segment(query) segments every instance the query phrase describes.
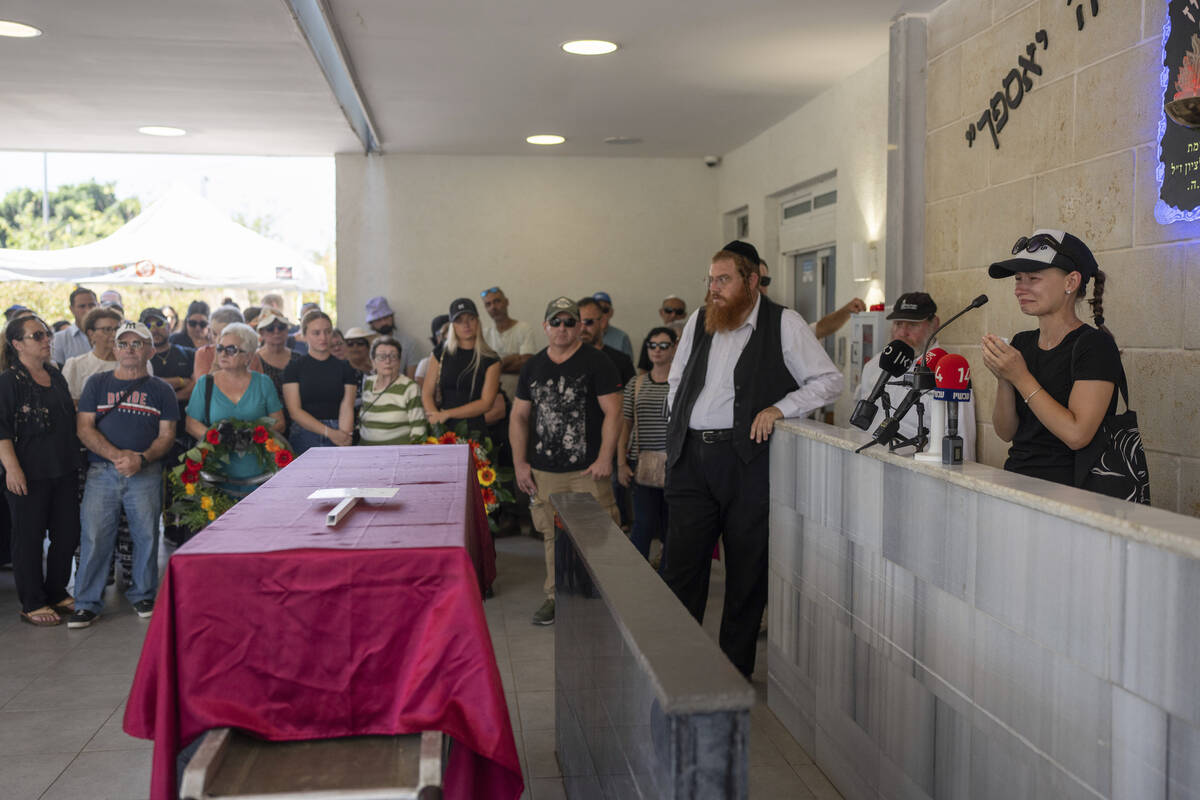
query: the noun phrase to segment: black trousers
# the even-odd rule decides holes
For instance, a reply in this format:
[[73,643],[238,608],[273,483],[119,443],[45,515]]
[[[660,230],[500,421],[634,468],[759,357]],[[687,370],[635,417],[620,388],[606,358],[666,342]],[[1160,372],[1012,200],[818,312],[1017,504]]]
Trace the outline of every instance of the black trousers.
[[705,444],[689,437],[678,461],[668,472],[665,493],[670,512],[666,550],[671,554],[662,577],[694,617],[702,623],[707,600],[713,549],[723,534],[725,546],[726,587],[719,638],[720,648],[747,678],[754,672],[758,633],[767,600],[769,492],[769,459],[764,452],[747,464],[737,456],[730,441]]
[[[73,469],[69,474],[49,479],[27,480],[27,495],[19,496],[6,490],[5,497],[10,512],[14,579],[23,611],[27,613],[47,605],[60,602],[68,596],[66,589],[70,576],[72,559],[80,540],[80,515],[77,494],[77,476]],[[43,540],[48,529],[50,536],[50,545],[43,570]]]

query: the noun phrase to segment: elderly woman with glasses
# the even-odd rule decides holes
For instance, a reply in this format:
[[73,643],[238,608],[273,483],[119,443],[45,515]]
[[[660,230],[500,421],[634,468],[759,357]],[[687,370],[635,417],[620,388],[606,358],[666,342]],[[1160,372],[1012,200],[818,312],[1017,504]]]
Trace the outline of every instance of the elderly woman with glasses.
[[[79,543],[80,525],[77,467],[79,450],[74,405],[65,379],[51,364],[51,334],[43,320],[28,316],[12,320],[5,328],[0,378],[0,459],[5,471],[5,497],[11,521],[11,548],[14,580],[21,605],[21,620],[36,626],[55,626],[72,611],[74,602],[67,592],[72,556]],[[43,542],[48,531],[50,542],[43,571]]]
[[377,339],[369,349],[375,372],[364,379],[362,408],[359,417],[360,443],[366,445],[395,445],[423,443],[427,434],[427,423],[421,400],[421,392],[416,382],[403,374],[400,369],[402,354],[401,344],[393,337],[385,336]]
[[[284,428],[283,405],[270,378],[260,372],[249,370],[249,363],[258,345],[258,336],[253,329],[243,323],[231,323],[224,327],[214,350],[216,354],[216,370],[200,377],[186,409],[186,429],[190,435],[202,441],[208,429],[219,422],[228,419],[252,421],[265,417],[272,417],[274,430],[281,433]],[[257,476],[263,472],[255,453],[233,455],[223,470],[224,476],[234,482]]]

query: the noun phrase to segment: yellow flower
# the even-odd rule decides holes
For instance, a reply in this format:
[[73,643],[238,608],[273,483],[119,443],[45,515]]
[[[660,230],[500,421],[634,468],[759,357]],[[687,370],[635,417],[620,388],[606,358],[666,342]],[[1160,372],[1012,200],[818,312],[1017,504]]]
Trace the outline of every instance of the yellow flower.
[[494,470],[489,467],[485,467],[476,471],[479,484],[486,487],[492,485],[496,479],[496,474]]
[[195,494],[196,489],[194,484],[188,483],[190,484],[184,484],[185,492],[189,496]]
[[213,505],[213,498],[210,496],[203,496],[200,502],[201,508],[207,511],[212,509]]
[[216,513],[212,510],[208,510],[207,514],[209,521],[213,521],[216,517]]
[[439,443],[437,437],[430,436],[425,439],[425,444],[431,444],[435,445]]

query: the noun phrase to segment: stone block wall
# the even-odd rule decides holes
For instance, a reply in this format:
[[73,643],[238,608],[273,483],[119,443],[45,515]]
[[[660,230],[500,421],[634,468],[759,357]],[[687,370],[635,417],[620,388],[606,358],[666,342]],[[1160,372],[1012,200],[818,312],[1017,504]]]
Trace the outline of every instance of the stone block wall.
[[[993,281],[986,274],[987,265],[1008,255],[1016,238],[1040,227],[1070,230],[1090,244],[1109,279],[1105,295],[1105,319],[1120,345],[1150,462],[1154,506],[1200,516],[1200,241],[1200,222],[1161,225],[1154,219],[1157,127],[1161,110],[1161,39],[1167,0],[1125,0],[1101,2],[1096,17],[1087,3],[1082,31],[1078,26],[1074,0],[949,0],[932,12],[928,27],[925,253],[925,287],[949,314],[985,291],[992,302],[956,323],[943,337],[943,345],[971,360],[977,392],[980,460],[999,467],[1008,451],[990,426],[996,381],[981,363],[979,340],[985,331],[1004,335],[1036,327],[1036,321],[1021,314],[1012,295],[1012,281]],[[984,129],[969,148],[965,134],[1039,30],[1046,30],[1047,46],[1038,45],[1035,60],[1043,70],[998,135],[999,150]],[[1081,306],[1081,317],[1090,323],[1090,307]]]

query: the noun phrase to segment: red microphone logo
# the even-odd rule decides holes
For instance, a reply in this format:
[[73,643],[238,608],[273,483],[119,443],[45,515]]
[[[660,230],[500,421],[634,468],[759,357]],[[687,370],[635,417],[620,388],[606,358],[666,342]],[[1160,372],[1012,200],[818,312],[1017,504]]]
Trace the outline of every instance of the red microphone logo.
[[929,349],[923,363],[931,370],[935,370],[937,364],[942,358],[948,354],[945,350],[939,347]]

